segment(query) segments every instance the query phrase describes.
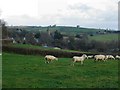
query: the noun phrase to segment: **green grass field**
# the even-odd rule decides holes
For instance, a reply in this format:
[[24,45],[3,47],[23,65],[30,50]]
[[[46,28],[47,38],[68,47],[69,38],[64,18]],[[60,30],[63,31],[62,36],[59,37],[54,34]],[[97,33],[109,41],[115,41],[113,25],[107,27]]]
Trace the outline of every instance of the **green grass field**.
[[118,35],[120,34],[103,34],[105,35],[101,35],[89,36],[90,41],[91,40],[102,41],[102,42],[105,41],[109,41],[116,40],[117,42],[118,38]]
[[112,60],[110,60],[106,62],[97,62],[95,63],[92,59],[90,60],[85,60],[83,67],[82,65],[81,67],[80,63],[76,63],[75,66],[71,66],[71,58],[59,58],[59,60],[57,61],[55,61],[49,64],[45,64],[44,62],[44,58],[40,56],[19,55],[17,54],[3,53],[3,61],[2,59],[3,65],[3,88],[118,88],[118,61]]

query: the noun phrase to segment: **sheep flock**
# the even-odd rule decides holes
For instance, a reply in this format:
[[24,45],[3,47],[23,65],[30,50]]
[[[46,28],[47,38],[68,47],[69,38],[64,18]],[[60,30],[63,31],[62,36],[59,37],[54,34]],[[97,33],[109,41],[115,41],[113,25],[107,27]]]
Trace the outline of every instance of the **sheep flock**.
[[[111,59],[116,60],[120,60],[120,56],[118,55],[115,56],[115,57],[112,55],[100,55],[102,54],[96,55],[92,55],[86,56],[88,55],[84,54],[81,56],[73,56],[72,60],[72,64],[74,67],[74,63],[79,62],[80,62],[82,66],[85,59],[94,59],[95,62],[100,61],[106,61]],[[47,55],[43,58],[45,59],[45,63],[49,63],[56,60],[57,62],[58,60],[58,58],[52,55]]]

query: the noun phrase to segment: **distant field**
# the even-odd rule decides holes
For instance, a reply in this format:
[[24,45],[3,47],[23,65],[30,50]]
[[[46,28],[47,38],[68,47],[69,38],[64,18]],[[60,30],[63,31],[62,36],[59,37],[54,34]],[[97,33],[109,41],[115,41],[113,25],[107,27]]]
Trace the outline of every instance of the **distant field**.
[[22,55],[6,53],[3,53],[3,88],[118,88],[118,61],[116,60],[109,60],[106,62],[93,62],[93,60],[87,60],[85,61],[83,66],[80,65],[80,63],[76,63],[74,67],[72,66],[71,65],[71,58],[60,58],[59,61],[55,61],[49,64],[45,64],[44,62],[44,58],[40,56],[32,56],[26,55],[28,56]]
[[[75,36],[77,34],[84,33],[88,34],[91,33],[95,33],[101,29],[96,29],[89,28],[85,28],[79,27],[81,28],[71,27],[60,27],[59,31],[63,33],[68,35]],[[101,30],[101,31],[102,31],[103,30]]]
[[[80,28],[68,26],[57,26],[55,27],[49,27],[49,29],[51,32],[57,30],[64,34],[69,35],[73,35],[71,36],[81,33],[94,33],[100,30],[103,31],[100,29],[88,28],[78,27]],[[48,27],[19,27],[19,28],[32,32],[42,32],[47,31]],[[18,27],[17,26],[17,28],[18,28]]]
[[102,41],[109,41],[116,40],[117,42],[118,38],[118,34],[105,34],[103,35],[99,35],[89,36],[90,41],[91,40]]
[[[57,26],[55,27],[49,27],[49,31],[51,31],[52,32],[57,30],[63,34],[67,35],[74,36],[77,34],[79,34],[84,33],[89,35],[92,34],[96,34],[94,36],[89,36],[90,41],[91,40],[104,41],[118,40],[118,34],[112,34],[114,33],[111,34],[99,35],[95,33],[97,32],[101,31],[99,32],[104,32],[105,30],[106,29],[101,29],[89,28],[85,28],[81,27],[77,28],[78,27],[64,26]],[[39,27],[35,26],[37,27],[27,26],[25,27],[18,27],[16,28],[20,28],[27,31],[36,33],[39,32],[46,32],[48,29],[47,25],[46,27]]]

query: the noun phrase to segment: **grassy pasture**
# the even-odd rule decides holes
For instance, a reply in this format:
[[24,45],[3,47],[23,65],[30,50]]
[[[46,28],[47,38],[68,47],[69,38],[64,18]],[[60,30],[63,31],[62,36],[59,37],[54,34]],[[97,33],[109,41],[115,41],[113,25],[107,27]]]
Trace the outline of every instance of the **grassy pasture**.
[[40,56],[19,55],[17,54],[3,53],[3,88],[118,88],[118,61],[110,60],[106,62],[93,62],[93,60],[85,60],[83,67],[82,65],[81,67],[80,63],[76,63],[75,66],[71,66],[71,58],[60,58],[59,61],[55,61],[49,64],[45,64],[44,62],[44,58]]
[[[65,34],[69,35],[68,34],[73,36],[74,35],[80,33],[94,33],[100,30],[100,29],[89,28],[85,28],[81,27],[80,28],[68,26],[57,26],[55,27],[49,27],[49,30],[52,32],[56,30],[60,31],[61,33]],[[35,28],[29,27],[19,27],[19,28],[32,32],[40,32],[38,31],[43,32],[47,31],[48,27],[33,27]],[[18,28],[18,27],[17,26],[17,28]]]
[[89,36],[90,41],[91,40],[102,41],[109,41],[116,40],[117,42],[119,34],[103,34],[105,35],[101,35]]

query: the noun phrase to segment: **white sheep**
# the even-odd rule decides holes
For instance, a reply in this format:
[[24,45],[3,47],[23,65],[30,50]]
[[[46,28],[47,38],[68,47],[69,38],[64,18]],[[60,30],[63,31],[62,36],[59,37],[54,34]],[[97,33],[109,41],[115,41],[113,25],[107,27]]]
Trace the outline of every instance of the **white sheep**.
[[54,47],[54,49],[59,50],[62,48],[56,47]]
[[89,59],[93,58],[93,55],[89,55],[91,56],[88,56],[88,60]]
[[101,60],[105,61],[106,59],[105,60],[106,56],[104,55],[95,55],[94,57],[95,61]]
[[46,55],[45,58],[45,63],[49,63],[54,60],[58,60],[59,59],[54,56],[50,55]]
[[86,57],[87,59],[87,55],[83,54],[80,58],[79,56],[74,56],[73,59],[73,65],[74,67],[74,63],[77,62],[81,62],[81,66],[82,65],[84,60],[85,60]]
[[120,59],[120,55],[119,57],[117,54],[115,58],[119,60]]
[[106,59],[105,57],[106,61],[108,59],[114,59],[115,60],[114,56],[110,55],[106,55]]

